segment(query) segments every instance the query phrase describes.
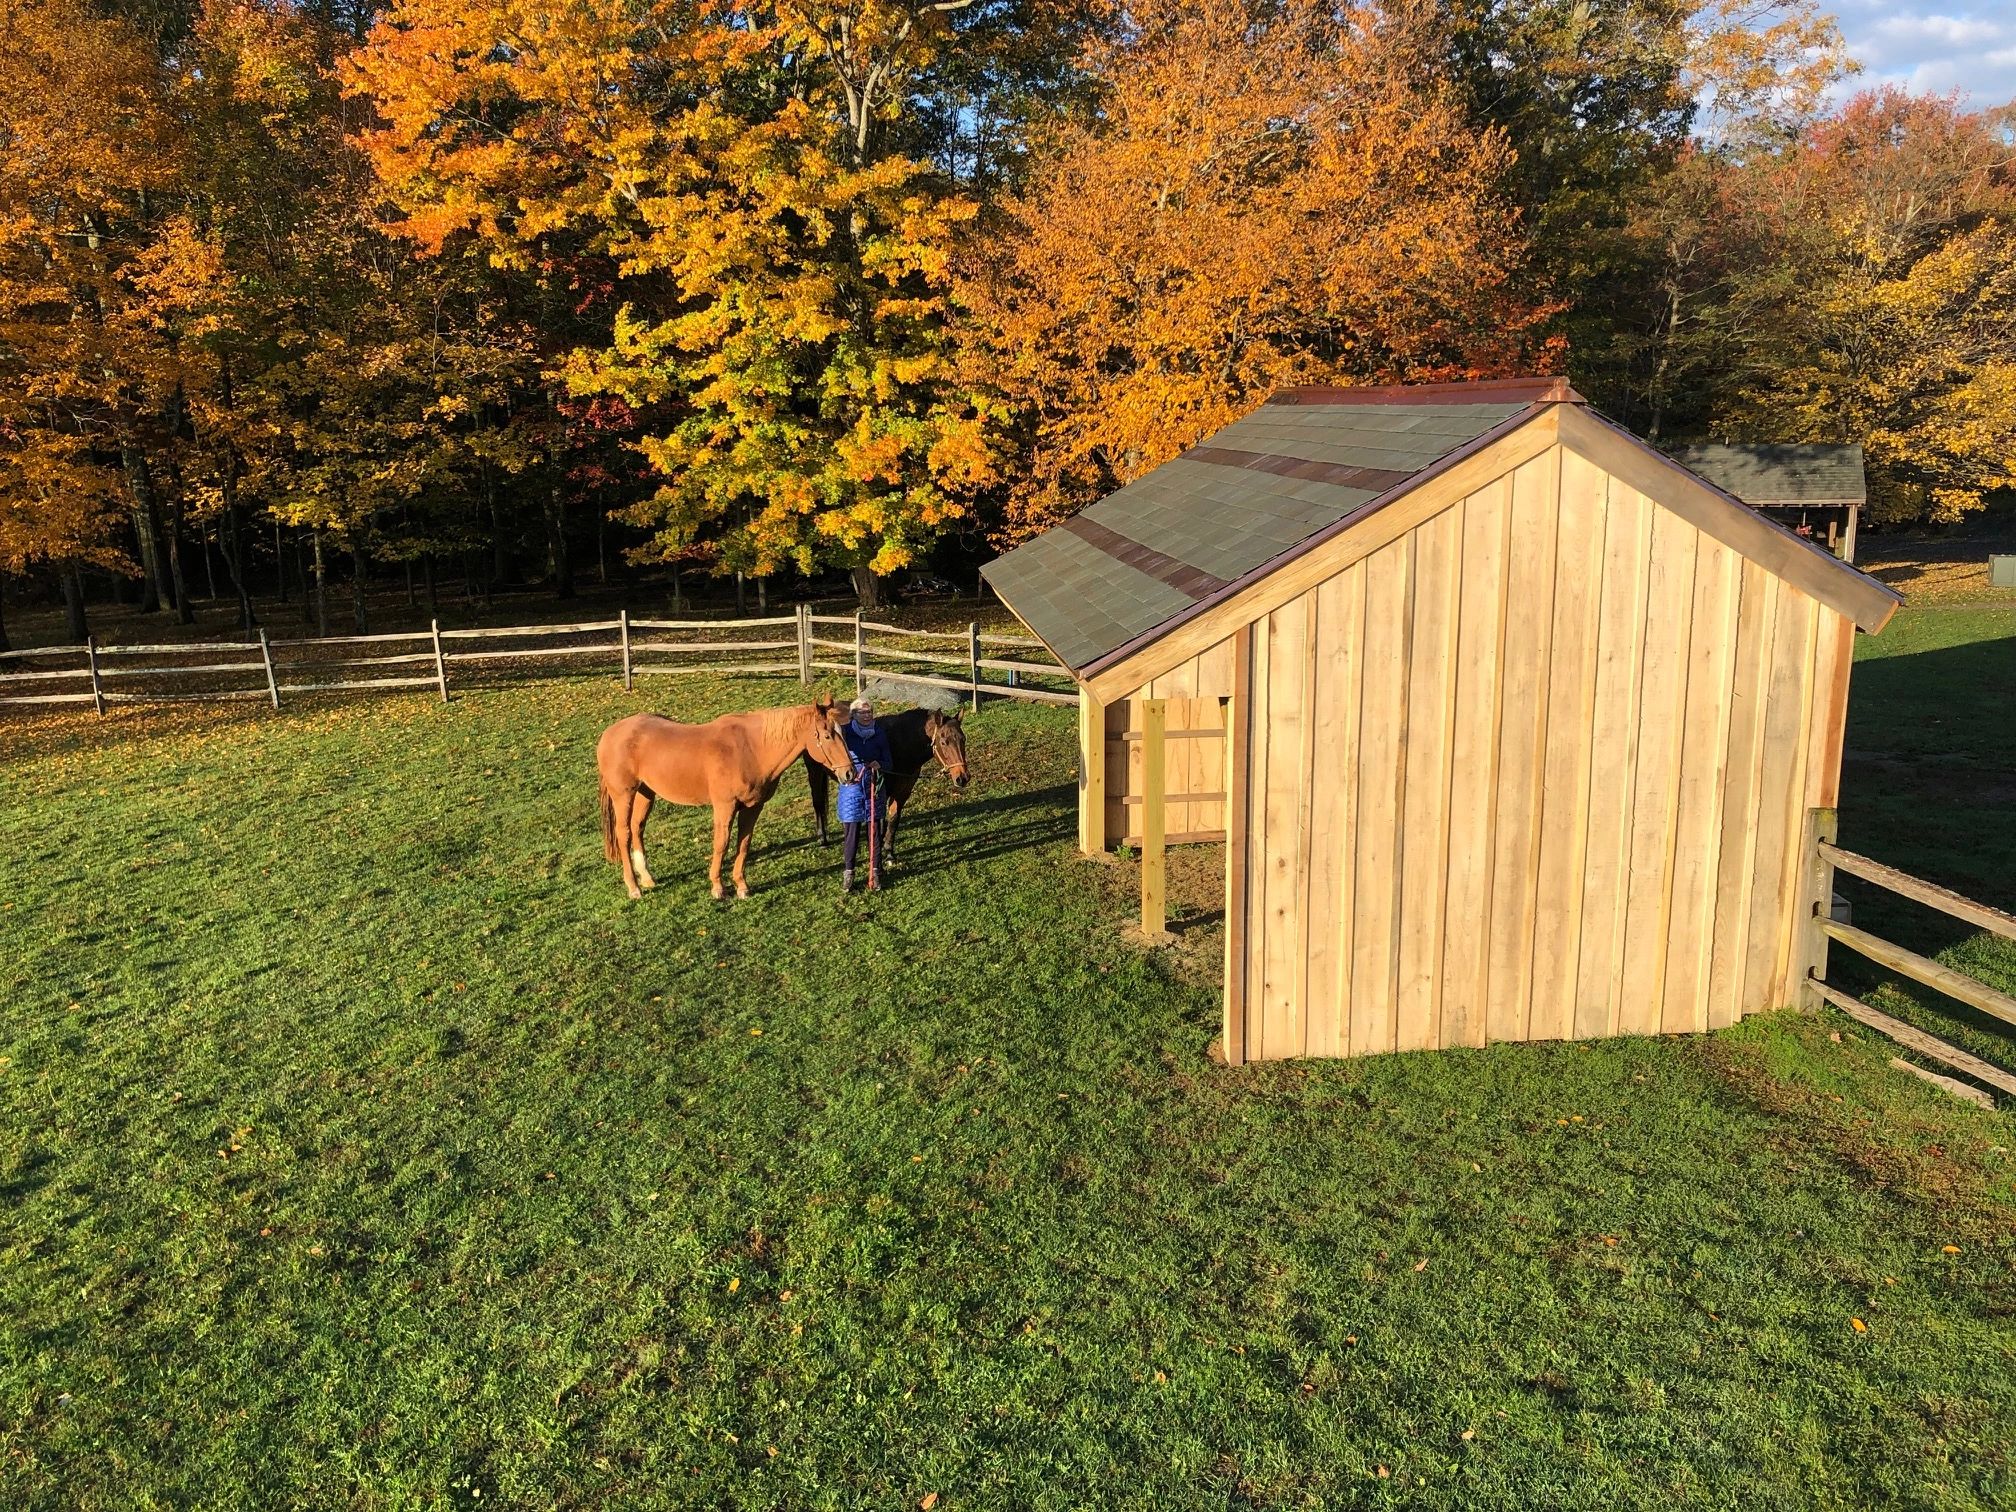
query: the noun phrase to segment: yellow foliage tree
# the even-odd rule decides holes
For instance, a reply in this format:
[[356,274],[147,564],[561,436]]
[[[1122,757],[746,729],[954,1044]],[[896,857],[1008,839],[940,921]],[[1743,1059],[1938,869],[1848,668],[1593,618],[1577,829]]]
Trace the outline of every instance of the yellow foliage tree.
[[1737,439],[1861,442],[1867,450],[1873,519],[1951,521],[1982,506],[1993,490],[2016,488],[2016,177],[2007,143],[2016,127],[2016,106],[1969,115],[1951,100],[1886,90],[1859,96],[1782,152],[1747,166],[1745,204],[1772,217],[1768,244],[1778,263],[1748,269],[1748,278],[1769,279],[1776,301],[1750,340],[1743,386],[1723,400],[1713,423],[1716,432]]
[[362,139],[411,239],[437,253],[472,237],[502,264],[541,269],[599,267],[621,295],[607,340],[575,350],[562,371],[575,394],[615,396],[649,418],[641,448],[664,482],[628,516],[654,532],[650,554],[675,558],[710,540],[723,567],[767,573],[781,566],[847,565],[869,598],[876,579],[910,562],[993,476],[985,408],[958,387],[949,331],[952,241],[975,207],[947,191],[927,166],[880,146],[878,130],[900,116],[907,78],[944,38],[946,15],[966,3],[777,4],[508,0],[402,0],[350,65],[351,89],[372,101],[380,120]]

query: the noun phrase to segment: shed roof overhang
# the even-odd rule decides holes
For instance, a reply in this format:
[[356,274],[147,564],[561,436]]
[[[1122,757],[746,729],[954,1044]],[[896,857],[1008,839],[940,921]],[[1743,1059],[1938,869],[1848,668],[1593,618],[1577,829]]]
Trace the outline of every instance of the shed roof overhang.
[[[1130,604],[1141,627],[1087,656],[1080,636],[1066,644],[1040,596],[1020,605],[1015,572],[997,572],[1005,557],[986,570],[1003,601],[1097,699],[1109,702],[1127,695],[1555,444],[1566,445],[1729,547],[1871,631],[1882,628],[1902,598],[1896,592],[1778,524],[1594,412],[1559,380],[1520,380],[1491,385],[1435,385],[1403,390],[1297,390],[1275,396],[1269,405],[1461,405],[1476,433],[1414,471],[1345,480],[1340,473],[1371,471],[1351,462],[1240,452],[1235,459],[1209,456],[1238,423],[1148,478],[1186,461],[1226,466],[1367,491],[1349,508],[1230,577],[1217,576],[1083,514],[1038,540],[1072,532],[1069,552],[1098,552],[1092,572],[1131,572],[1128,587],[1148,594],[1154,605]],[[1191,506],[1208,510],[1226,485],[1215,477]],[[1494,401],[1509,410],[1492,423]]]

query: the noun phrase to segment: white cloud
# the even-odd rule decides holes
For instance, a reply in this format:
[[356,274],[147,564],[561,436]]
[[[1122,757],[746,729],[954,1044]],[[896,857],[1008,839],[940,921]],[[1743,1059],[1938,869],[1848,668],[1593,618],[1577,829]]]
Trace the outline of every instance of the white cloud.
[[1912,7],[1909,0],[1839,0],[1839,19],[1849,51],[1863,66],[1863,72],[1843,85],[1841,94],[1889,84],[1921,92],[1961,92],[1969,105],[1980,109],[2016,100],[2016,20],[2003,5],[1956,5],[1948,12],[1926,14]]

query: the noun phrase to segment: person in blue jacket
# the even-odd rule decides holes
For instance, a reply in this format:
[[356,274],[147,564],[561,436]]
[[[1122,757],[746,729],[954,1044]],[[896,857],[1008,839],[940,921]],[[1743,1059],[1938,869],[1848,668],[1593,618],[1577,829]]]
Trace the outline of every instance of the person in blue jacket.
[[868,824],[872,811],[874,820],[868,864],[870,890],[880,887],[881,837],[887,821],[882,806],[882,777],[893,765],[887,735],[876,726],[874,705],[867,698],[857,698],[850,706],[850,719],[842,729],[843,739],[856,767],[854,779],[838,787],[838,817],[843,827],[843,891],[852,891],[860,833]]

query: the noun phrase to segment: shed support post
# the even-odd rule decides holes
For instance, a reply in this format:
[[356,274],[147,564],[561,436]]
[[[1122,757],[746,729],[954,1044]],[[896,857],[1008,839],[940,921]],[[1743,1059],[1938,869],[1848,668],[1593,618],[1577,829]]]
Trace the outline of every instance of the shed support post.
[[623,683],[627,692],[633,688],[633,676],[630,628],[626,606],[619,611],[619,630]]
[[1801,904],[1795,921],[1794,958],[1805,966],[1799,977],[1799,1007],[1808,1012],[1817,1011],[1823,1000],[1811,983],[1826,979],[1829,939],[1822,926],[1831,919],[1834,887],[1834,865],[1820,848],[1822,842],[1834,844],[1838,835],[1837,810],[1830,808],[1815,808],[1807,811],[1804,839]]
[[1092,857],[1103,856],[1107,843],[1105,828],[1106,789],[1105,706],[1089,691],[1081,690],[1079,700],[1079,841],[1081,852]]
[[[106,711],[106,705],[100,675],[95,635],[87,635],[86,647],[91,688],[96,713],[102,717]],[[262,631],[262,643],[264,638]]]
[[797,607],[797,654],[800,680],[802,685],[811,686],[813,675],[810,612],[810,605],[802,603]]
[[259,631],[259,640],[264,671],[267,683],[271,706],[276,710],[280,708],[280,699],[275,670],[267,631],[262,626]]
[[1851,565],[1855,562],[1860,510],[1860,505],[1850,504],[1847,509],[1847,517],[1841,554],[1842,560]]
[[444,704],[450,702],[445,667],[445,660],[437,617],[430,621],[430,626],[435,664],[437,686],[441,700]]
[[1166,700],[1152,697],[1141,702],[1143,745],[1143,806],[1141,872],[1142,932],[1150,940],[1167,939],[1165,778],[1166,774]]

